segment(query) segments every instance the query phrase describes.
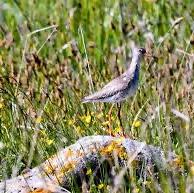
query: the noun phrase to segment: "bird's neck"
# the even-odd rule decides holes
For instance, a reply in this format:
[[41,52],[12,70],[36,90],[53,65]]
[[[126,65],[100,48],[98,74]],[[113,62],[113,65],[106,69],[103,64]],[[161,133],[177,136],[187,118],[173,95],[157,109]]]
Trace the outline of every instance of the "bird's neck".
[[129,67],[127,71],[126,75],[130,77],[134,75],[134,73],[138,73],[139,72],[140,64],[140,59],[138,56],[137,58],[133,58]]

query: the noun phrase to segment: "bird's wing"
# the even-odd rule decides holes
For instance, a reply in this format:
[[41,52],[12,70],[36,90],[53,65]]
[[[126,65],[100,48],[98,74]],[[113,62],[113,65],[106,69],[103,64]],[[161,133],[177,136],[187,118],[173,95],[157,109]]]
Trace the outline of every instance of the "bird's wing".
[[100,90],[84,98],[85,101],[92,100],[96,100],[105,98],[110,97],[116,94],[120,91],[126,89],[130,81],[128,78],[128,81],[126,77],[123,73],[122,75],[114,79],[107,84]]

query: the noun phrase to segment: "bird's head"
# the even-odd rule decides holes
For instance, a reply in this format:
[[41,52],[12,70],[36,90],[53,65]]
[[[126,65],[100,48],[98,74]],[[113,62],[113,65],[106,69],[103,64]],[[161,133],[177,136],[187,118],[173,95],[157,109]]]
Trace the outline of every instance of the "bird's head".
[[138,50],[138,54],[144,56],[146,54],[146,50],[143,48],[139,48]]
[[147,53],[146,52],[145,48],[140,48],[134,47],[132,50],[133,56],[143,56]]
[[132,57],[135,62],[136,60],[135,64],[138,60],[139,62],[146,54],[146,50],[144,48],[140,48],[134,47],[132,50],[132,56],[134,57]]

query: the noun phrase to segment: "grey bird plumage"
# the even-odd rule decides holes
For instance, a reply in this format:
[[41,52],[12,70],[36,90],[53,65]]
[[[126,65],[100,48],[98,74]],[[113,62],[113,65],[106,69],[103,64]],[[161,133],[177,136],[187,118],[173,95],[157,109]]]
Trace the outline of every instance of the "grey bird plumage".
[[143,48],[133,48],[132,53],[132,60],[130,65],[126,72],[125,72],[118,77],[114,79],[107,84],[100,90],[90,95],[83,98],[82,101],[83,103],[92,102],[103,102],[118,103],[124,100],[128,97],[133,95],[137,89],[139,76],[140,64],[142,58],[146,52],[147,51]]

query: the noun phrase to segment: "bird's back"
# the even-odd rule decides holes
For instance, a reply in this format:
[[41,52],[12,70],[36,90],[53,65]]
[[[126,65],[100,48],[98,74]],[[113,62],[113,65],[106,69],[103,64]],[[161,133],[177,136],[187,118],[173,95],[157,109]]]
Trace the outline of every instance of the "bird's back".
[[120,93],[121,92],[127,90],[127,89],[130,85],[130,81],[131,81],[133,77],[131,76],[129,79],[126,75],[126,73],[123,73],[123,74],[116,78],[111,81],[107,84],[100,90],[96,92],[95,93],[83,98],[82,102],[115,102],[115,101],[114,97]]

